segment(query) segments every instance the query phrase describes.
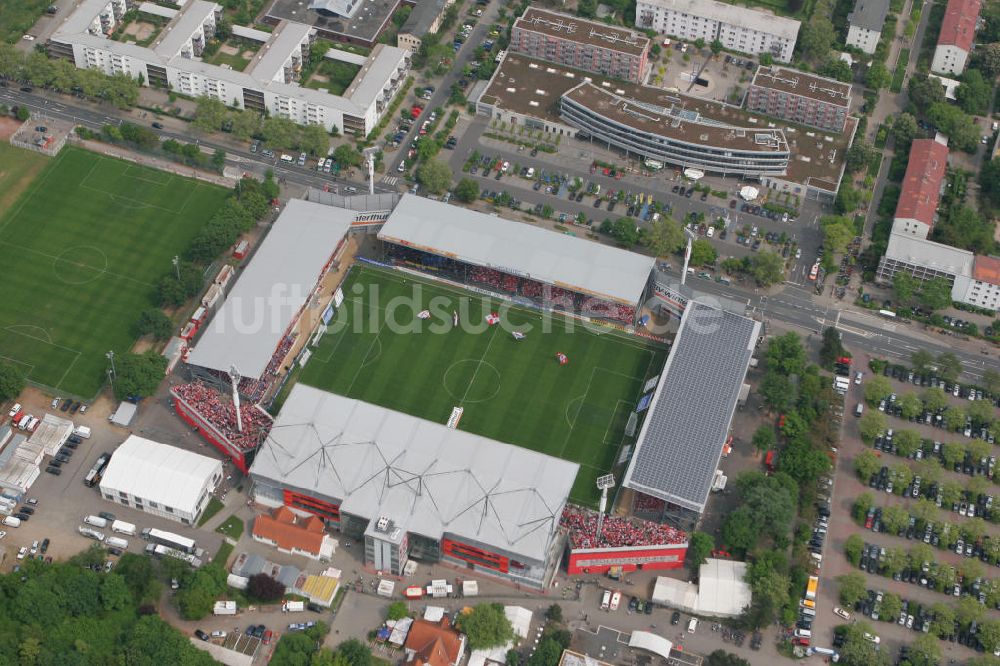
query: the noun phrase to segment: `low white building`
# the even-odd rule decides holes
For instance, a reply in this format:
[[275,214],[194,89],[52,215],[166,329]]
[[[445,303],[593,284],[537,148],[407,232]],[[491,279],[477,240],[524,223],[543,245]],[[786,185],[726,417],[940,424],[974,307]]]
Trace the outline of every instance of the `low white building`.
[[751,602],[751,592],[749,584],[745,580],[747,566],[746,562],[709,558],[700,568],[698,585],[688,582],[666,577],[657,577],[652,597],[653,602],[698,615],[717,617],[737,617]]
[[139,79],[146,85],[165,88],[195,97],[204,96],[216,99],[227,105],[289,119],[300,124],[320,124],[326,129],[365,135],[372,131],[388,109],[393,97],[402,87],[409,71],[410,53],[404,49],[378,43],[364,61],[360,72],[342,96],[298,85],[297,80],[318,32],[313,26],[283,21],[270,34],[241,28],[240,37],[267,40],[244,72],[225,65],[214,65],[200,60],[205,46],[213,38],[222,9],[218,4],[201,0],[190,0],[176,13],[149,48],[108,38],[124,15],[118,8],[118,0],[82,0],[51,37],[49,44],[50,53],[72,60],[80,68],[98,69],[107,74],[124,74]]
[[799,21],[767,12],[712,0],[637,0],[636,11],[636,27],[643,29],[652,29],[660,33],[692,41],[703,39],[706,45],[717,39],[721,42],[724,48],[753,55],[769,53],[778,61],[787,63],[791,60],[800,27]]
[[213,491],[223,476],[222,463],[216,459],[133,435],[132,435],[115,450],[100,483],[101,494],[106,500],[190,525],[195,524],[207,505]]

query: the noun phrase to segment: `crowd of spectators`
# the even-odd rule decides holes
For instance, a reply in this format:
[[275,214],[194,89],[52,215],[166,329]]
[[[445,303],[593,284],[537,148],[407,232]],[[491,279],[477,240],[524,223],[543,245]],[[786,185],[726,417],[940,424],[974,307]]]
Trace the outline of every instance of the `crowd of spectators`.
[[237,448],[244,450],[252,449],[266,436],[272,424],[272,419],[267,413],[253,404],[241,405],[240,413],[243,426],[242,432],[238,431],[235,407],[230,399],[200,382],[176,385],[172,390],[180,398],[204,421],[212,426],[223,435]]
[[661,514],[665,508],[666,502],[659,498],[637,492],[634,494],[633,509],[634,513],[651,514]]
[[573,549],[592,548],[613,548],[617,547],[671,545],[681,544],[687,542],[687,533],[667,525],[623,516],[605,516],[600,539],[597,534],[598,512],[571,505],[565,506],[560,523],[569,533],[571,545]]
[[422,270],[427,269],[444,274],[460,282],[474,284],[499,294],[523,297],[544,308],[576,313],[595,318],[609,319],[620,323],[629,324],[634,321],[635,311],[634,307],[609,302],[575,293],[567,289],[548,285],[532,279],[521,277],[494,269],[466,264],[456,260],[405,247],[390,244],[387,248],[388,257],[395,263],[409,265]]
[[[297,336],[297,332],[283,337],[260,377],[241,377],[239,384],[239,391],[244,400],[250,403],[259,403],[280,373],[282,362],[287,355]],[[230,382],[229,375],[220,371],[209,371],[222,382]]]

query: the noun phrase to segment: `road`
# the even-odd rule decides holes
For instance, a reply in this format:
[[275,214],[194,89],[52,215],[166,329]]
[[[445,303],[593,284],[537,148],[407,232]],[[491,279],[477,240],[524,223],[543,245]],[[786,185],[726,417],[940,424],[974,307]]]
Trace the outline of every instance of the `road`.
[[[818,229],[807,232],[815,224],[807,219],[794,226],[740,213],[735,224],[757,224],[764,231],[784,231],[815,247],[803,246],[803,260],[792,269],[792,280],[778,294],[764,295],[735,285],[727,287],[714,282],[697,279],[692,285],[704,293],[747,302],[752,311],[764,318],[787,324],[805,333],[818,333],[826,326],[838,320],[838,308],[823,305],[813,295],[812,288],[793,281],[811,260],[818,245]],[[907,362],[912,351],[922,347],[937,355],[947,351],[957,354],[971,378],[978,379],[987,366],[1000,371],[1000,361],[994,352],[986,355],[975,349],[960,348],[952,338],[929,337],[916,329],[918,325],[887,321],[865,313],[844,310],[838,324],[847,344],[861,346],[873,354]],[[136,112],[119,110],[46,91],[25,92],[11,87],[0,89],[0,103],[27,105],[33,112],[70,121],[96,129],[107,123],[117,123],[124,119],[136,122]],[[260,174],[269,169],[286,182],[305,187],[352,184],[362,190],[367,189],[367,183],[336,180],[309,169],[286,166],[212,137],[200,139],[200,144],[210,149],[221,149],[227,152],[227,165]],[[580,211],[593,218],[598,210],[588,203],[573,202],[531,189],[530,183],[520,178],[505,177],[500,181],[479,178],[481,188],[510,190],[515,197],[531,204],[549,203],[555,210],[575,214]],[[625,187],[622,182],[590,172],[569,160],[565,168],[557,168],[549,161],[516,150],[490,149],[524,165],[597,180],[609,187]],[[647,187],[636,185],[633,191],[656,191],[658,200],[670,202],[676,217],[691,211],[709,213],[714,204],[671,194],[664,184],[650,180]],[[470,141],[479,141],[482,128],[476,119],[450,158],[456,173],[460,173],[465,154],[472,151]],[[741,256],[747,249],[734,243],[731,236],[725,241],[715,241],[722,256]],[[191,134],[173,127],[166,118],[161,136],[190,142]],[[472,42],[477,38],[476,30],[486,30],[490,21],[483,19],[473,32]],[[395,192],[394,188],[376,183],[375,192]],[[603,208],[600,218],[617,216]],[[467,60],[471,51],[462,50],[460,60]],[[678,280],[677,274],[664,278]],[[987,343],[977,343],[985,351]]]
[[[50,91],[23,92],[11,83],[9,88],[0,88],[0,104],[27,106],[32,112],[33,117],[63,119],[98,131],[105,124],[118,124],[123,120],[140,124],[147,122],[141,110],[126,111],[92,103]],[[327,174],[321,174],[310,168],[287,166],[278,157],[280,152],[271,158],[266,158],[260,153],[251,153],[248,146],[243,147],[235,146],[233,141],[220,141],[217,137],[196,137],[200,145],[211,150],[220,149],[227,153],[226,165],[261,176],[270,168],[278,179],[304,187],[322,188],[328,185],[333,188],[346,185],[354,185],[362,193],[368,190],[367,182],[335,178]],[[194,138],[186,122],[164,117],[161,121],[165,128],[155,130],[164,138],[169,138],[188,143]],[[393,188],[376,183],[375,193],[396,192]]]

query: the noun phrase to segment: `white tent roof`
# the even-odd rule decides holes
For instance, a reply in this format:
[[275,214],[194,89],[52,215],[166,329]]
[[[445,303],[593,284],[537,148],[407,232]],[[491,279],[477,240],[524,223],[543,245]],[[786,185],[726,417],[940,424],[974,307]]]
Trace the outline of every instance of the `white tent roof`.
[[629,647],[645,650],[666,658],[669,658],[672,647],[672,642],[667,639],[650,632],[642,631],[634,631],[631,635],[629,641]]
[[651,599],[655,603],[667,606],[690,613],[696,612],[698,608],[698,586],[693,583],[661,576],[657,577]]
[[135,415],[137,407],[137,405],[127,401],[123,401],[119,405],[115,412],[111,418],[111,422],[122,427],[128,427]]
[[427,606],[425,609],[423,619],[426,621],[433,623],[438,623],[443,619],[445,611],[444,607],[432,606]]
[[307,301],[323,270],[348,230],[357,212],[292,198],[278,218],[232,290],[187,359],[190,364],[226,372],[235,366],[243,377],[260,378],[290,324]]
[[172,507],[178,513],[195,514],[203,487],[213,475],[221,475],[221,461],[202,455],[132,435],[115,450],[100,483],[102,494],[121,491],[161,505]]
[[402,197],[378,235],[380,239],[441,255],[454,257],[462,261],[524,276],[548,284],[631,305],[637,304],[647,284],[654,262],[654,258],[534,226],[407,194]]
[[700,613],[713,616],[734,617],[739,615],[745,607],[749,606],[751,601],[751,592],[749,584],[744,581],[747,569],[746,562],[718,559],[708,559],[700,568],[699,581],[698,608]]
[[250,472],[252,477],[339,502],[342,512],[369,519],[387,517],[401,530],[437,540],[448,534],[496,548],[516,557],[545,562],[551,549],[560,516],[580,465],[501,442],[297,383],[288,396],[275,423],[258,452]]
[[533,614],[529,609],[518,606],[504,606],[504,614],[511,623],[515,637],[527,638]]

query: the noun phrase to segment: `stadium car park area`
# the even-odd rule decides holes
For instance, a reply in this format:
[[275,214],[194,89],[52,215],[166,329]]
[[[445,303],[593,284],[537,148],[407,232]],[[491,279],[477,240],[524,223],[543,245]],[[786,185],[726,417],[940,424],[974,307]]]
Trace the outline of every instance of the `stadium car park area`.
[[[83,398],[95,395],[104,382],[108,350],[127,351],[135,341],[130,327],[142,310],[154,306],[155,284],[171,270],[171,259],[182,252],[228,194],[224,189],[71,147],[67,147],[47,165],[20,198],[0,219],[0,244],[4,245],[5,294],[0,311],[0,348],[6,358],[23,367],[30,381]],[[16,163],[0,164],[0,171],[19,168]]]
[[[302,383],[444,424],[454,407],[463,407],[462,430],[581,463],[570,499],[590,505],[596,502],[595,479],[612,468],[629,416],[648,377],[661,367],[666,353],[664,347],[602,329],[598,333],[566,318],[548,317],[546,332],[540,313],[458,289],[383,269],[355,267],[344,286],[345,300],[302,375]],[[420,321],[415,314],[434,303],[437,318]],[[406,296],[406,306],[394,312],[385,310],[393,299]],[[485,316],[498,312],[507,325],[487,326]],[[452,312],[457,311],[466,324],[452,328]],[[519,341],[511,335],[511,326],[528,332]],[[397,330],[386,323],[390,317],[405,326]],[[564,353],[569,361],[561,366],[555,354]]]

